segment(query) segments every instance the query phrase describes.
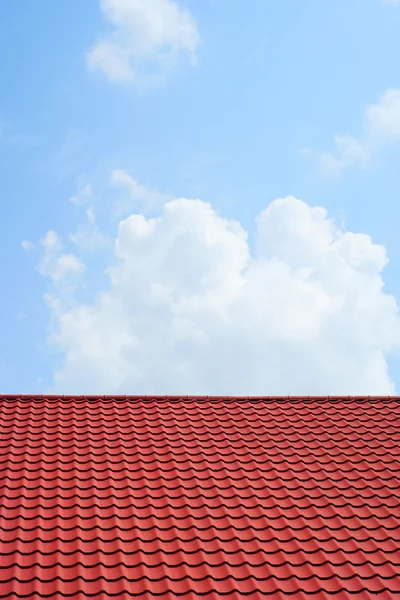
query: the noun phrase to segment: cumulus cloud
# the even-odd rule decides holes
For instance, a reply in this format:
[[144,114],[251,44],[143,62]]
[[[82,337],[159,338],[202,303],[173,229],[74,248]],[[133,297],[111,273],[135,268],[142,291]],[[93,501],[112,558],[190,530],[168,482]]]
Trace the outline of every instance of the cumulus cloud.
[[193,60],[200,40],[195,20],[189,11],[174,0],[100,0],[100,8],[105,18],[113,28],[110,32],[103,35],[99,39],[87,53],[86,57],[89,68],[103,73],[109,80],[120,83],[133,82],[139,84],[146,84],[159,81],[177,62],[181,54],[188,54]]
[[370,105],[364,112],[362,132],[358,138],[351,135],[338,135],[334,137],[335,145],[333,152],[325,152],[320,154],[321,165],[328,172],[336,173],[352,166],[366,168],[372,160],[384,150],[400,142],[400,89],[392,89],[386,91],[376,104]]
[[[54,378],[54,388],[58,393],[263,394],[392,394],[395,389],[388,372],[386,356],[398,349],[400,337],[400,322],[395,299],[384,292],[382,276],[387,260],[384,247],[373,243],[368,235],[345,231],[330,219],[323,207],[311,207],[296,197],[275,199],[257,218],[250,237],[238,221],[223,218],[208,204],[200,200],[176,199],[166,203],[158,214],[150,218],[140,213],[132,214],[120,222],[107,269],[108,283],[92,303],[68,302],[57,287],[48,298],[53,326],[51,342],[61,351],[63,357]],[[56,242],[50,237],[50,247]]]

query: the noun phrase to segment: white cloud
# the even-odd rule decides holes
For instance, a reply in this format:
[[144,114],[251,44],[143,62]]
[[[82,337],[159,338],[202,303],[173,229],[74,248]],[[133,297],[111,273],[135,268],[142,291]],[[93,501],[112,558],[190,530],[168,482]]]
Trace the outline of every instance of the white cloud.
[[75,233],[69,235],[69,239],[79,248],[85,250],[96,250],[108,246],[110,243],[109,237],[101,233],[97,225],[93,207],[89,207],[86,211],[86,222],[80,225]]
[[69,234],[69,240],[81,250],[89,251],[98,250],[105,247],[111,243],[109,237],[100,232],[99,228],[96,221],[94,206],[95,200],[93,188],[92,184],[85,175],[81,174],[77,180],[77,186],[76,193],[69,199],[76,207],[79,212],[85,207],[85,220],[79,224],[75,232]]
[[118,212],[124,212],[130,209],[134,206],[140,205],[143,211],[153,209],[171,198],[139,183],[135,178],[125,171],[121,169],[116,169],[111,172],[110,184],[118,189],[119,187],[122,192],[122,196],[115,204]]
[[387,261],[384,247],[374,244],[368,235],[344,231],[331,220],[323,208],[310,206],[294,197],[276,199],[257,217],[252,244],[240,223],[220,217],[211,206],[199,200],[178,199],[166,203],[157,217],[147,218],[142,214],[133,214],[120,222],[113,252],[109,258],[108,283],[91,304],[67,301],[58,287],[48,299],[53,325],[52,341],[62,352],[63,360],[55,374],[54,387],[58,393],[92,393],[315,394],[392,394],[395,388],[388,374],[386,356],[399,348],[400,322],[395,299],[384,292],[381,274]]
[[23,240],[21,243],[21,247],[26,251],[32,251],[35,247],[35,246],[32,242],[27,240]]
[[91,183],[87,181],[85,175],[80,175],[77,180],[77,190],[75,194],[69,199],[72,203],[78,206],[84,205],[93,200],[93,189]]
[[101,11],[113,28],[112,32],[103,35],[86,54],[87,63],[90,69],[102,72],[111,81],[122,83],[131,82],[142,85],[161,79],[176,63],[181,53],[188,53],[193,59],[200,39],[194,19],[190,12],[174,0],[100,0]]
[[321,163],[324,169],[330,172],[338,172],[352,166],[367,167],[374,158],[385,149],[400,142],[400,89],[391,89],[384,93],[377,104],[371,105],[366,109],[364,114],[362,132],[358,138],[350,135],[341,135],[335,136],[335,147],[333,151],[320,154]]
[[81,273],[84,269],[84,264],[79,258],[72,254],[62,252],[63,246],[61,241],[55,232],[50,230],[41,241],[43,248],[43,256],[39,266],[39,272],[43,275],[49,277],[54,283],[59,284],[67,280],[71,277]]

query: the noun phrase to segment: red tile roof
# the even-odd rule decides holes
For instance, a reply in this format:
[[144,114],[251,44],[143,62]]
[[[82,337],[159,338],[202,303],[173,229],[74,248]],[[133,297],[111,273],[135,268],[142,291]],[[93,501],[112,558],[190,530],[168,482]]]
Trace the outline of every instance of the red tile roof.
[[168,398],[0,397],[0,598],[104,599],[109,598],[239,598],[332,598],[391,598],[400,592],[400,461],[400,399]]

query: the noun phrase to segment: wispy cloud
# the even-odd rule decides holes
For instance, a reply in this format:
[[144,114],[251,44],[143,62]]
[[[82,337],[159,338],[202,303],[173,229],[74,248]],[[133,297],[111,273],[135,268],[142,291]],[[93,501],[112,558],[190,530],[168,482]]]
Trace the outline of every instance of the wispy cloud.
[[112,27],[111,31],[102,35],[87,53],[86,58],[90,70],[102,72],[109,80],[120,83],[131,82],[140,86],[145,86],[162,81],[167,73],[176,65],[180,55],[187,53],[193,61],[200,39],[196,23],[191,13],[174,0],[100,0],[100,8],[105,18]]
[[57,234],[50,229],[41,241],[43,249],[43,255],[38,267],[41,274],[50,278],[55,283],[59,284],[81,273],[85,269],[84,264],[81,259],[71,253],[67,253],[63,252],[63,245]]
[[92,184],[86,179],[85,175],[81,174],[77,180],[77,187],[76,191],[74,195],[70,197],[70,202],[78,206],[87,204],[93,200],[93,191]]
[[131,210],[140,208],[143,212],[147,212],[152,209],[158,207],[170,198],[170,197],[155,190],[141,184],[131,175],[127,171],[120,169],[116,169],[111,172],[110,182],[113,187],[121,190],[121,195],[119,199],[115,201],[116,212],[120,214]]
[[86,221],[80,224],[74,233],[70,234],[69,239],[80,249],[94,251],[108,246],[111,242],[108,236],[100,232],[96,220],[93,206],[86,209]]
[[377,103],[366,107],[363,118],[362,131],[359,136],[347,135],[336,135],[334,139],[335,145],[333,151],[318,153],[317,155],[324,170],[331,173],[337,173],[351,167],[358,167],[365,168],[369,166],[374,158],[386,149],[400,142],[400,89],[390,89],[383,94]]
[[21,247],[26,251],[32,251],[35,247],[34,243],[28,240],[23,240],[21,243]]

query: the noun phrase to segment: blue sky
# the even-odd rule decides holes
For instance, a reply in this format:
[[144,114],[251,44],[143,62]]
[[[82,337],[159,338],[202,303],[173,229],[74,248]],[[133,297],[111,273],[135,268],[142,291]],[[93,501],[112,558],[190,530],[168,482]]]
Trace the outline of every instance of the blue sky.
[[[18,2],[0,3],[0,40],[3,66],[0,72],[0,174],[2,185],[1,322],[0,379],[2,392],[32,392],[215,393],[390,393],[399,388],[399,322],[393,297],[400,301],[400,245],[397,232],[399,219],[400,99],[400,4],[371,0],[300,0],[232,2],[225,0],[147,0],[86,0],[25,0],[23,12]],[[288,197],[303,200],[308,208],[322,206],[343,231],[370,236],[357,239],[357,250],[340,250],[340,261],[332,258],[332,239],[322,252],[316,241],[325,225],[310,225],[310,216],[294,201],[278,204],[268,217],[262,244],[253,220],[276,199]],[[139,221],[129,217],[139,215],[143,225],[155,219],[158,234],[139,243]],[[233,219],[249,237],[244,249],[240,234],[229,238],[223,219]],[[262,261],[276,257],[295,278],[276,274]],[[315,269],[306,289],[298,288],[298,269]],[[362,253],[362,267],[353,258],[339,274],[334,265],[357,252]],[[124,75],[104,49],[124,55]],[[292,233],[304,217],[301,248]],[[218,286],[198,290],[199,282],[219,278]],[[390,262],[383,268],[379,246],[384,246]],[[268,247],[268,255],[257,256],[257,243]],[[105,293],[112,317],[100,306]],[[338,146],[334,136],[348,136]],[[189,202],[173,204],[182,197]]]

